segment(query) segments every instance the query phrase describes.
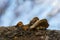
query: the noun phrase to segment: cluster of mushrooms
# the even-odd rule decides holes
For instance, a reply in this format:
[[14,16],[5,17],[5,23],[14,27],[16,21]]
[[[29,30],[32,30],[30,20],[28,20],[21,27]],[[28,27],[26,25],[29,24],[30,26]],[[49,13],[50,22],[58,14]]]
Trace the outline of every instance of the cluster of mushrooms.
[[34,17],[29,23],[29,24],[24,25],[22,21],[21,23],[21,21],[17,23],[16,27],[21,28],[26,31],[26,30],[30,30],[28,29],[33,30],[31,29],[38,30],[46,30],[47,29],[49,25],[47,19],[42,19],[41,21],[38,17]]

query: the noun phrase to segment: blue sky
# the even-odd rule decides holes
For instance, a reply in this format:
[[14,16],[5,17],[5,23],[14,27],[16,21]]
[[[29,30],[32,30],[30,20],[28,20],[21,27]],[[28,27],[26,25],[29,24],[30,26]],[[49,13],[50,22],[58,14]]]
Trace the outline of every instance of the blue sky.
[[[1,17],[0,18],[0,25],[3,26],[7,26],[12,25],[10,26],[15,25],[20,21],[21,21],[25,24],[28,24],[31,19],[36,16],[40,18],[38,19],[42,19],[46,18],[48,20],[49,24],[50,25],[48,29],[53,29],[60,30],[59,27],[60,29],[60,24],[59,26],[60,22],[60,11],[59,13],[60,9],[60,5],[58,4],[60,4],[59,0],[46,0],[44,3],[44,0],[40,1],[42,0],[39,1],[41,2],[37,2],[40,0],[36,1],[37,0],[33,1],[27,0],[26,1],[20,0],[16,1],[18,0],[7,0],[3,1],[5,0],[0,0],[0,4],[1,3],[0,5],[5,5],[3,6],[6,7],[4,6],[8,4],[9,4],[7,8],[8,9],[5,9],[5,11]],[[1,6],[0,6],[0,8],[4,8]],[[5,4],[4,3],[5,1]],[[18,15],[18,16],[17,17],[17,15]],[[2,21],[2,22],[1,23],[1,21]]]

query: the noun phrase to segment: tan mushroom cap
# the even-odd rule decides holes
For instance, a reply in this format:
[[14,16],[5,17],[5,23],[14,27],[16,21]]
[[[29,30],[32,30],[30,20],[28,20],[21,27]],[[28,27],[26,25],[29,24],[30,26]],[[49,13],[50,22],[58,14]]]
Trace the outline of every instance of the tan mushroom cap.
[[29,24],[32,25],[38,20],[40,19],[38,17],[34,17],[30,22]]
[[17,26],[20,27],[24,26],[22,25],[24,24],[20,21],[21,22],[18,22]]

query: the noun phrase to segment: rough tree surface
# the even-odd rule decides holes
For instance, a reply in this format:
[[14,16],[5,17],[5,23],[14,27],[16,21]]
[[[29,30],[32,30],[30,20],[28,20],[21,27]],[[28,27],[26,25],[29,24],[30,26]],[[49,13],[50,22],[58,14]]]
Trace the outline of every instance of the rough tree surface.
[[27,30],[29,31],[20,30],[19,28],[19,31],[17,27],[16,29],[13,25],[13,27],[0,27],[0,40],[60,40],[60,31],[58,30],[37,30],[31,31]]

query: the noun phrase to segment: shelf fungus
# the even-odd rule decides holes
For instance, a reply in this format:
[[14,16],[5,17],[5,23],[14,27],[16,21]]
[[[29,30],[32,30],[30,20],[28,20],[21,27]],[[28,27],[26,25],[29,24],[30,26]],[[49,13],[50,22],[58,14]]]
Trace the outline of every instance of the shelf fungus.
[[38,20],[40,19],[38,17],[34,17],[30,22],[29,24],[25,25],[21,22],[17,22],[19,23],[15,26],[17,27],[21,27],[24,31],[25,29],[25,31],[31,29],[29,30],[33,29],[40,30],[40,29],[44,30],[48,28],[49,25],[47,19]]

